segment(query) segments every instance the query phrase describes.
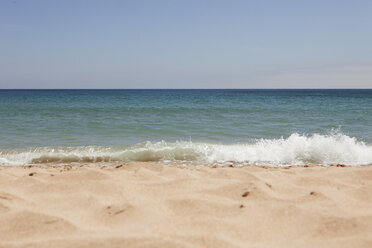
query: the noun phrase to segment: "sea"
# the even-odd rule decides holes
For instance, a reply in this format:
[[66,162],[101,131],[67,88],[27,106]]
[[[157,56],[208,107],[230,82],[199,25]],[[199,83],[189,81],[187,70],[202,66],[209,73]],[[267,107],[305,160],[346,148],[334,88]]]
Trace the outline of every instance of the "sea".
[[169,164],[189,165],[193,164],[208,165],[226,165],[247,166],[252,165],[275,166],[290,166],[312,164],[328,165],[335,164],[343,164],[357,166],[372,165],[372,89],[201,89],[117,90],[89,90],[0,90],[0,165],[7,166],[55,164],[103,164],[109,165],[140,161],[156,161]]

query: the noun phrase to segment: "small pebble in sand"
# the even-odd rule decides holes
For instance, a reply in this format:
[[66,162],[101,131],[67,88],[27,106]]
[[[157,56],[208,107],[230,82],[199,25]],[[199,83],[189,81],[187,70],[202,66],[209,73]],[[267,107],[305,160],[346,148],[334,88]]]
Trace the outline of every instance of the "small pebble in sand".
[[242,196],[243,197],[247,197],[250,193],[251,192],[247,191],[243,193]]

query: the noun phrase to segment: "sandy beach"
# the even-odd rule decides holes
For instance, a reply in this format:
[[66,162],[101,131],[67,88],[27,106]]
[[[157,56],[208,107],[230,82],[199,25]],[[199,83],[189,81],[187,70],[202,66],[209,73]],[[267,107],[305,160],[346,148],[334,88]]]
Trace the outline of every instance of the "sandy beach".
[[245,167],[221,167],[195,166],[181,167],[164,165],[157,163],[131,163],[118,166],[107,167],[99,166],[52,166],[0,167],[0,247],[177,247],[372,247],[372,166],[344,167],[336,166],[326,167],[318,166],[279,168],[249,166]]

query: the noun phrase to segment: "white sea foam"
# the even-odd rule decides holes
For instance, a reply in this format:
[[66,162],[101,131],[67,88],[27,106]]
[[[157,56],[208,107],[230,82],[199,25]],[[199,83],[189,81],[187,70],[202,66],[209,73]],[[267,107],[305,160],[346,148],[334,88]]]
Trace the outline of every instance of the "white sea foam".
[[205,164],[229,164],[227,163],[278,166],[312,164],[320,164],[324,165],[335,164],[360,165],[372,165],[372,146],[349,136],[339,133],[335,133],[327,135],[314,134],[312,135],[302,135],[295,133],[286,138],[276,139],[261,139],[251,143],[219,144],[204,143],[180,141],[171,143],[162,141],[160,142],[147,142],[138,144],[133,146],[119,147],[100,147],[54,148],[39,148],[19,151],[15,150],[4,150],[0,151],[0,164],[5,165],[19,165],[52,163],[56,164],[61,163],[86,163],[109,162],[150,161],[166,161],[173,162],[182,161]]

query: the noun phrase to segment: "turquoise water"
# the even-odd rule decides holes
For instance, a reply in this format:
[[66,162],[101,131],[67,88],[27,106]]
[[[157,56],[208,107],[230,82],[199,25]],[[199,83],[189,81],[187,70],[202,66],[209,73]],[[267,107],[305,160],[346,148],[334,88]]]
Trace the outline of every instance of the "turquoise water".
[[152,161],[175,161],[209,163],[269,164],[274,165],[317,163],[324,164],[336,163],[361,164],[372,164],[372,90],[0,90],[0,164],[58,163]]

